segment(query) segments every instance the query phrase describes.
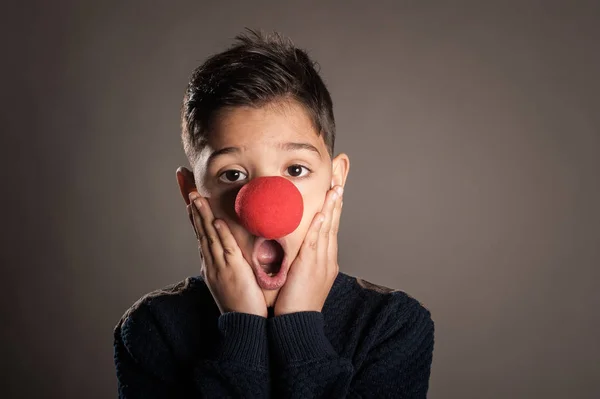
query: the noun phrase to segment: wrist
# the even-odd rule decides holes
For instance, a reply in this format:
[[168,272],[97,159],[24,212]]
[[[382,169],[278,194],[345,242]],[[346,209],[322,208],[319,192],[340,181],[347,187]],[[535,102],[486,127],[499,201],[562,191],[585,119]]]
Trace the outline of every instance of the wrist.
[[323,313],[315,311],[302,311],[273,317],[267,321],[268,334],[271,339],[273,355],[276,362],[280,364],[285,364],[336,355],[337,353],[331,344],[325,333]]
[[218,320],[218,326],[221,340],[220,344],[219,359],[244,363],[260,367],[267,367],[268,363],[267,318],[256,315],[247,313],[235,312],[228,312],[221,315]]

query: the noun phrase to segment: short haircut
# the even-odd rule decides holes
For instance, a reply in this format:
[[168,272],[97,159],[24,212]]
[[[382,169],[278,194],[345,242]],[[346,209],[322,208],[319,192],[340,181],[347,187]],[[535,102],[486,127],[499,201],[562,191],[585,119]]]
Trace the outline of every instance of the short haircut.
[[226,51],[213,55],[193,71],[184,96],[181,112],[182,131],[181,136],[184,150],[192,166],[195,162],[197,154],[205,147],[211,129],[222,110],[238,106],[249,106],[257,108],[273,103],[294,100],[306,110],[318,135],[322,135],[330,156],[333,157],[335,137],[335,123],[331,96],[317,70],[318,64],[310,59],[305,51],[296,47],[291,40],[275,32],[268,34],[258,31],[247,29],[245,34],[241,34],[235,37],[235,43]]

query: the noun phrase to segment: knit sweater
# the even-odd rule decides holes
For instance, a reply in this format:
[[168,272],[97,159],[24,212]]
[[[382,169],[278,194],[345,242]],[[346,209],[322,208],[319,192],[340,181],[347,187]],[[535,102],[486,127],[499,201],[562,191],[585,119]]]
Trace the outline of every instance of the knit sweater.
[[200,277],[191,277],[177,284],[142,297],[123,316],[114,330],[114,351],[119,397],[124,399],[145,398],[427,398],[434,342],[434,325],[429,311],[418,301],[403,291],[391,289],[339,272],[321,312],[306,311],[274,316],[270,307],[268,318],[234,311],[221,314],[204,280]]

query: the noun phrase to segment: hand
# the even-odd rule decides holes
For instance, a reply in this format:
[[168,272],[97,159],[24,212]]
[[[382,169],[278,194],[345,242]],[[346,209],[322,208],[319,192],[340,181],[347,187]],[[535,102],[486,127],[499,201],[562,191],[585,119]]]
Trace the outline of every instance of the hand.
[[215,219],[208,201],[196,192],[191,192],[189,196],[193,222],[198,240],[200,255],[204,262],[202,274],[213,297],[222,313],[231,312],[238,312],[258,315],[267,318],[267,308],[263,292],[258,285],[251,267],[245,259],[235,239],[224,220]]
[[337,185],[334,189],[328,191],[322,211],[316,214],[308,231],[298,255],[290,267],[287,280],[278,295],[274,309],[274,316],[302,311],[321,311],[339,270],[339,266],[337,262],[337,235],[341,213],[343,188]]

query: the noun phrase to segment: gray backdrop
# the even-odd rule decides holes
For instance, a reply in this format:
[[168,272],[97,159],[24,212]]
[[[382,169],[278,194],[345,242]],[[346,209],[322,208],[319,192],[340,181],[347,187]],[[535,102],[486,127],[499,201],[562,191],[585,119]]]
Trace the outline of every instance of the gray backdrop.
[[560,2],[439,2],[417,1],[377,2],[210,2],[74,1],[7,4],[2,19],[2,212],[2,388],[1,397],[107,398],[116,396],[111,331],[124,310],[142,294],[199,272],[195,240],[176,184],[175,168],[187,164],[179,140],[179,105],[190,72],[211,53],[224,49],[245,26],[283,32],[317,59],[334,100],[338,131],[336,152],[346,151],[352,159],[341,229],[341,270],[410,293],[430,308],[437,328],[430,398],[600,398],[599,375],[600,297],[596,288],[600,273],[600,78],[600,11],[594,2],[566,1]]

